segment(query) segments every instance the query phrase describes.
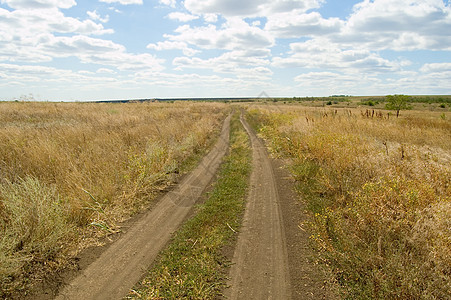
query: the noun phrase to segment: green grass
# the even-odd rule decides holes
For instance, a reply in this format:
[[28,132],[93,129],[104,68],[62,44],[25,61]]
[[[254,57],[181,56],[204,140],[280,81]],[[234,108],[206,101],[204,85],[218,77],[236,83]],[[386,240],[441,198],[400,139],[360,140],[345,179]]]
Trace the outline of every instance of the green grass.
[[240,225],[245,205],[245,199],[251,167],[251,153],[247,136],[239,121],[237,112],[233,117],[231,123],[231,140],[230,151],[220,169],[217,181],[204,204],[198,206],[195,217],[186,222],[176,234],[168,248],[164,250],[159,261],[150,271],[147,277],[130,294],[128,298],[163,299],[213,299],[218,297],[225,286],[225,276],[229,263],[229,259],[223,255],[223,249],[232,242]]

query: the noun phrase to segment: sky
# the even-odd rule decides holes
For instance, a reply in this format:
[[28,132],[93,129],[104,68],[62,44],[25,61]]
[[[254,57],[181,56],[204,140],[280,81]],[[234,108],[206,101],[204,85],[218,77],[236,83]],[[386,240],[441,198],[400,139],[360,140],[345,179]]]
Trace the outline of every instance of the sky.
[[45,101],[76,101],[120,99],[215,97],[256,97],[263,92],[272,97],[293,97],[338,95],[437,94],[451,94],[451,11],[450,0],[194,0],[0,0],[0,100],[29,99]]

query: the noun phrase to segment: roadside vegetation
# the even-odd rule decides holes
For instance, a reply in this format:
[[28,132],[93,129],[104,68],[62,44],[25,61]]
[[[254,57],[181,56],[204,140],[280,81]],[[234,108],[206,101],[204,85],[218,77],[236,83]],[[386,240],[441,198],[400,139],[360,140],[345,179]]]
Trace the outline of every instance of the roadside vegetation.
[[176,234],[168,247],[162,253],[159,260],[139,286],[130,292],[128,299],[215,299],[219,297],[225,286],[225,279],[230,259],[224,255],[224,247],[229,246],[235,238],[240,225],[245,206],[245,199],[251,167],[251,152],[247,135],[239,120],[239,114],[235,113],[231,122],[231,132],[230,151],[220,169],[217,179],[208,195],[208,199],[196,208],[195,216],[186,222]]
[[228,109],[224,104],[212,103],[179,103],[167,104],[149,103],[111,104],[89,103],[18,103],[2,102],[0,109],[0,299],[19,293],[24,294],[32,283],[43,278],[45,274],[64,267],[69,259],[81,250],[98,242],[100,237],[119,231],[118,223],[150,204],[159,192],[173,182],[179,174],[193,166],[197,159],[203,155],[218,135]]
[[297,188],[310,213],[311,242],[318,251],[318,261],[331,270],[335,281],[340,287],[343,299],[447,299],[451,293],[451,130],[450,112],[404,111],[398,118],[390,117],[387,111],[366,112],[358,109],[335,109],[274,105],[250,105],[248,109],[247,119],[267,141],[267,145],[274,154],[290,159],[289,168],[297,182]]

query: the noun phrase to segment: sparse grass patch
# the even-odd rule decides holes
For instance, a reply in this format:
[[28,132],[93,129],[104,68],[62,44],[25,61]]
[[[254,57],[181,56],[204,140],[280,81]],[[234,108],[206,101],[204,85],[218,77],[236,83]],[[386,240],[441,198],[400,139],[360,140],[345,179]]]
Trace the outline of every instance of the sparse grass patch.
[[238,114],[234,114],[231,124],[231,142],[230,151],[220,169],[218,178],[206,202],[198,207],[196,215],[185,224],[177,233],[169,246],[161,255],[160,261],[155,265],[139,287],[130,294],[128,298],[147,299],[216,299],[224,286],[224,276],[229,261],[221,254],[221,249],[230,242],[240,226],[240,221],[245,206],[244,202],[251,168],[251,152],[249,147],[247,135],[240,123]]
[[434,112],[416,111],[405,112],[400,118],[387,117],[384,112],[381,117],[372,117],[355,110],[340,110],[335,113],[330,110],[320,109],[253,106],[249,110],[248,117],[277,155],[291,158],[291,171],[297,182],[298,190],[310,211],[311,240],[318,250],[318,260],[332,270],[336,281],[342,288],[342,298],[356,299],[447,299],[451,293],[451,223],[450,219],[451,213],[451,122]]

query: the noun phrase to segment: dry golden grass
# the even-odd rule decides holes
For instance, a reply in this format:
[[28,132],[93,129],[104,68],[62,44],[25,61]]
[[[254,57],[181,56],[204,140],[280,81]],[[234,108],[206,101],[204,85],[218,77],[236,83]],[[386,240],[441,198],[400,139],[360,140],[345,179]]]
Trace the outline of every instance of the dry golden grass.
[[376,111],[373,118],[372,110],[368,115],[364,110],[332,110],[308,108],[299,106],[255,106],[249,108],[249,117],[256,125],[274,153],[292,158],[291,170],[298,182],[299,191],[311,212],[312,240],[320,253],[320,260],[330,267],[346,298],[361,298],[444,299],[451,295],[451,114],[419,111],[402,112],[400,118],[388,117],[387,112]]
[[167,186],[187,165],[197,155],[204,153],[218,132],[227,109],[225,105],[219,104],[180,103],[168,104],[149,103],[145,104],[47,103],[0,103],[0,260],[1,296],[26,287],[23,283],[48,266],[55,268],[64,263],[67,257],[96,241],[98,237],[117,230],[117,224],[150,202],[159,190]]

